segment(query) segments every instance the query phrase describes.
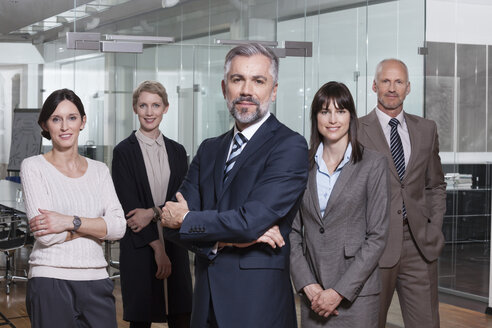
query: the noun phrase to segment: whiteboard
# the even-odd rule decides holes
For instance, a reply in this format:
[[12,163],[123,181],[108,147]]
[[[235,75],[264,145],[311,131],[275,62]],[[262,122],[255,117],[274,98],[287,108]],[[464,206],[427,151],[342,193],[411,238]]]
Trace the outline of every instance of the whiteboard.
[[38,109],[15,109],[14,112],[12,126],[12,134],[9,161],[7,171],[20,171],[20,166],[23,159],[31,156],[40,154],[42,140],[41,129],[37,123],[40,110]]

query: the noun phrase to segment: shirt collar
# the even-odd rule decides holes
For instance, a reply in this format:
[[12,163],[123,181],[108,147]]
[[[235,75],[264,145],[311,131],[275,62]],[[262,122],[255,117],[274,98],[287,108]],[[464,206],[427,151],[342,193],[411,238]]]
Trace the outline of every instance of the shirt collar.
[[[322,161],[323,149],[323,143],[321,142],[318,147],[316,153],[315,157],[315,161],[318,167],[318,170],[324,173],[328,174],[328,170],[326,166],[326,164],[323,159]],[[349,142],[345,151],[343,159],[335,171],[335,172],[341,170],[350,160],[352,152],[352,147],[350,142]]]
[[239,132],[240,132],[246,137],[248,141],[251,140],[251,139],[256,132],[261,126],[269,117],[271,115],[268,111],[261,120],[249,126],[243,130],[241,131],[238,130],[236,125],[234,125],[234,136]]
[[136,131],[135,135],[139,141],[140,141],[149,146],[151,146],[157,143],[159,146],[163,146],[164,145],[164,141],[162,133],[159,133],[159,136],[155,140],[146,136],[142,133],[140,129]]
[[[376,108],[376,114],[380,123],[383,128],[383,129],[388,127],[389,123],[389,121],[393,118],[382,111],[377,107]],[[403,126],[405,120],[404,115],[404,111],[402,110],[395,118],[400,122],[400,126]]]

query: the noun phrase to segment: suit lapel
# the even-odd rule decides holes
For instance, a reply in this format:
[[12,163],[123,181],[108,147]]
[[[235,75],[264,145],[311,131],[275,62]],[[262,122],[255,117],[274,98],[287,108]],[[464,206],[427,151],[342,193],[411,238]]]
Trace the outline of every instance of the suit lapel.
[[317,187],[317,165],[315,164],[313,168],[309,171],[308,188],[309,197],[311,200],[312,204],[312,208],[314,208],[316,213],[316,216],[320,225],[323,225],[320,208]]
[[[220,142],[219,147],[215,161],[214,173],[215,189],[217,199],[219,199],[221,195],[224,188],[223,182],[225,163],[227,159],[229,150],[233,135],[235,129],[231,129],[230,131],[225,134]],[[230,179],[230,175],[228,179]]]
[[418,145],[420,145],[420,135],[418,132],[418,124],[416,120],[411,116],[405,113],[404,115],[406,122],[409,135],[411,148],[411,152],[409,160],[405,171],[404,180],[407,176],[407,172],[411,172],[413,166],[416,159],[416,155],[418,152]]
[[[246,144],[246,145],[237,159],[233,167],[230,171],[228,175],[228,179],[224,182],[222,190],[219,194],[221,196],[222,194],[228,187],[235,177],[237,173],[245,162],[249,157],[254,155],[261,146],[274,135],[274,132],[278,126],[279,123],[277,119],[271,114],[269,118],[265,121],[255,133],[251,139]],[[232,134],[228,137],[229,145],[232,139]],[[222,164],[222,171],[225,164],[225,158]],[[223,157],[229,156],[227,154]],[[225,153],[227,153],[226,149]],[[216,169],[217,172],[217,166]]]
[[338,198],[343,192],[347,183],[350,179],[355,169],[355,165],[350,161],[346,163],[342,169],[333,189],[329,199],[324,213],[323,222],[327,217],[335,204],[338,203]]
[[176,190],[175,186],[178,182],[177,180],[178,178],[176,172],[178,171],[177,166],[178,164],[176,160],[171,160],[177,157],[176,152],[176,151],[169,139],[164,136],[163,135],[167,154],[168,156],[168,161],[170,168],[170,174],[167,191],[166,194],[166,200],[171,198],[175,195],[170,195],[170,191],[172,190]]
[[[390,170],[395,177],[399,180],[399,177],[396,168],[392,159],[391,151],[375,111],[377,109],[373,109],[367,116],[367,120],[360,124],[365,125],[366,134],[371,141],[374,146],[374,150],[375,150],[387,156],[389,160],[389,166]],[[364,145],[368,143],[363,142]]]

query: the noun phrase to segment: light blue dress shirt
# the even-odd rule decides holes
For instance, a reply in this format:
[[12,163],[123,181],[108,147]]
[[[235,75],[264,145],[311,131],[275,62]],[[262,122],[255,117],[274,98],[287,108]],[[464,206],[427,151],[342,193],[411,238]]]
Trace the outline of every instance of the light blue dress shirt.
[[343,159],[331,176],[328,172],[327,166],[322,157],[323,155],[323,143],[321,142],[317,150],[315,157],[315,161],[317,168],[316,180],[317,184],[318,198],[321,214],[323,216],[329,199],[332,191],[340,174],[342,169],[350,160],[352,149],[351,143],[349,143],[345,152]]

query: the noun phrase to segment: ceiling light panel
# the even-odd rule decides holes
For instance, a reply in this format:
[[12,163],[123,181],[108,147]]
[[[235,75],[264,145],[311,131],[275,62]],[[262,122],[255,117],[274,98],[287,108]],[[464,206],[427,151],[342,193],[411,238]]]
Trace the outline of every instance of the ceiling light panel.
[[95,0],[88,3],[58,14],[35,23],[21,28],[15,31],[10,32],[9,34],[29,33],[31,36],[39,32],[43,32],[51,29],[60,27],[64,24],[70,24],[77,20],[98,14],[111,8],[112,7],[131,1],[132,0]]

